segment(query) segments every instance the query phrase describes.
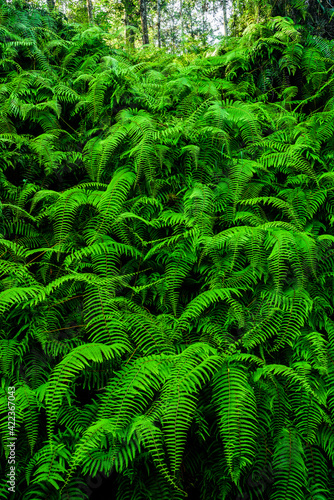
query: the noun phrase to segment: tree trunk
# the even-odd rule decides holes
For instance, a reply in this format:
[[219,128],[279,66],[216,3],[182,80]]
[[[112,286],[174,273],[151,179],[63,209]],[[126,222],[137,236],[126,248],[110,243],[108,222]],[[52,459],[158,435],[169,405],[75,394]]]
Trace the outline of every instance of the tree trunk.
[[135,38],[135,36],[133,31],[131,28],[131,22],[127,13],[125,11],[125,31],[126,45],[131,48],[134,48]]
[[50,11],[54,10],[55,6],[55,0],[47,0],[47,6],[49,11]]
[[161,0],[157,0],[157,12],[158,18],[157,22],[158,40],[158,47],[161,48]]
[[175,49],[174,51],[175,47],[175,28],[174,19],[174,15],[172,15],[172,30],[171,34],[172,46],[172,52],[174,55]]
[[135,44],[135,34],[131,26],[138,28],[138,24],[135,18],[137,14],[134,3],[130,0],[122,0],[124,8],[125,14],[125,31],[126,45],[130,48],[134,48]]
[[140,12],[142,31],[142,35],[143,45],[149,44],[148,30],[147,21],[147,0],[140,0]]
[[202,4],[202,33],[204,36],[205,28],[205,0],[204,1]]
[[88,20],[89,24],[93,24],[93,9],[92,0],[86,0],[87,12],[88,16]]
[[224,31],[224,35],[227,36],[227,28],[228,30],[227,23],[227,0],[222,0],[223,10],[223,15]]
[[181,36],[181,47],[183,47],[183,37],[184,33],[183,26],[183,0],[180,0],[180,18]]

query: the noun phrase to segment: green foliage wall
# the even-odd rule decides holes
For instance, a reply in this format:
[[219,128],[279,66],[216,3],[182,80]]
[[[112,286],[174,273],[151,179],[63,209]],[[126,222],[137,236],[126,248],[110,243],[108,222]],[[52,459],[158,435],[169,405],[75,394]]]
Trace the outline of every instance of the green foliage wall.
[[[287,18],[277,17],[263,23],[250,25],[241,38],[231,38],[207,53],[175,57],[163,51],[128,54],[113,47],[113,40],[97,26],[84,30],[40,11],[1,5],[0,86],[0,186],[1,190],[0,253],[0,367],[2,372],[0,433],[2,442],[1,457],[6,467],[8,430],[6,417],[8,386],[16,387],[16,497],[24,500],[89,498],[83,491],[86,479],[114,470],[117,499],[180,499],[195,492],[202,499],[268,498],[273,500],[334,498],[333,474],[334,320],[333,312],[334,64],[333,42],[311,35]],[[9,498],[5,479],[1,480],[1,498]]]

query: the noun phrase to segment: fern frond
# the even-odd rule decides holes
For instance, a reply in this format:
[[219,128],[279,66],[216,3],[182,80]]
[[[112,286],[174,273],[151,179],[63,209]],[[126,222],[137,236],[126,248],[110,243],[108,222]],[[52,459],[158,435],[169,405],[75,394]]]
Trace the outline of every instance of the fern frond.
[[57,417],[57,413],[62,401],[63,396],[65,395],[68,389],[68,385],[90,361],[99,362],[103,362],[103,356],[109,359],[118,355],[121,353],[120,346],[116,344],[112,346],[108,346],[98,343],[86,344],[79,346],[66,355],[62,361],[56,366],[51,375],[46,393],[46,410],[48,419],[47,426],[49,439],[51,442],[54,427]]
[[226,364],[215,377],[213,388],[213,400],[218,412],[220,432],[223,440],[225,454],[229,472],[234,483],[238,484],[242,471],[250,464],[251,464],[255,454],[255,444],[258,431],[256,420],[256,403],[253,391],[247,380],[247,376],[243,367],[235,364]]
[[304,490],[306,482],[307,473],[305,463],[305,455],[300,437],[295,429],[285,427],[282,430],[275,444],[273,460],[273,471],[275,479],[274,486],[274,491],[270,500],[280,500],[284,498],[285,500],[294,499],[302,500],[304,497]]

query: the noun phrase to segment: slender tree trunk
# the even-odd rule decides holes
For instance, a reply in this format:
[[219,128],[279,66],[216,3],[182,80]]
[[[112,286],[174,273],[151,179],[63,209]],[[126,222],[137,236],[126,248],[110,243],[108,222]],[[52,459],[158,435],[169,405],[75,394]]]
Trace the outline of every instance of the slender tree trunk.
[[128,18],[127,13],[125,8],[124,27],[125,25],[125,35],[126,45],[130,44],[129,43],[129,39],[128,26]]
[[158,19],[157,21],[158,47],[161,48],[161,0],[157,0],[157,11]]
[[135,40],[135,36],[133,31],[130,26],[130,24],[131,22],[127,13],[125,13],[125,27],[126,25],[125,31],[126,45],[131,48],[134,48]]
[[[189,17],[190,21],[190,32],[192,38],[194,35],[193,28],[192,17],[191,12],[190,10],[190,15]],[[189,12],[188,14],[189,15]]]
[[147,23],[147,0],[140,0],[140,12],[142,31],[142,35],[143,45],[149,44],[148,28]]
[[131,0],[123,0],[124,9],[125,13],[125,31],[126,45],[130,48],[134,48],[135,42],[135,35],[133,30],[131,26],[137,27],[137,23],[135,20],[135,7]]
[[204,36],[205,26],[205,0],[204,1],[202,4],[202,32]]
[[49,10],[50,11],[54,10],[55,6],[55,0],[47,0],[47,6]]
[[180,17],[181,33],[181,45],[183,45],[183,0],[180,0]]
[[173,50],[172,51],[174,55],[175,49],[174,51],[175,47],[175,31],[174,26],[175,28],[174,21],[174,15],[172,15],[172,37],[171,35],[172,43],[172,48]]
[[224,31],[224,35],[227,36],[227,28],[228,30],[227,23],[227,0],[222,0],[223,11],[223,15]]
[[93,7],[92,0],[86,0],[87,12],[88,16],[88,20],[89,24],[93,24]]

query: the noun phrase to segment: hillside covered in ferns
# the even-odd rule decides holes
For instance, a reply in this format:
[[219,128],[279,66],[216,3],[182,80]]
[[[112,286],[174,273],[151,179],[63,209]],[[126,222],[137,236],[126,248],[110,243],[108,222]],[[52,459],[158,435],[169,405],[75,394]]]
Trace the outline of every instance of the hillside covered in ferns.
[[103,28],[71,23],[40,8],[24,8],[2,3],[0,10],[0,280],[1,456],[3,471],[7,471],[7,387],[15,387],[16,427],[16,493],[9,493],[5,473],[0,481],[0,498],[31,500],[88,500],[87,483],[102,473],[110,488],[98,498],[125,500],[179,500],[185,498],[207,500],[334,500],[334,227],[334,40],[316,34],[287,16],[269,16],[206,50],[172,52],[165,48],[125,49]]

